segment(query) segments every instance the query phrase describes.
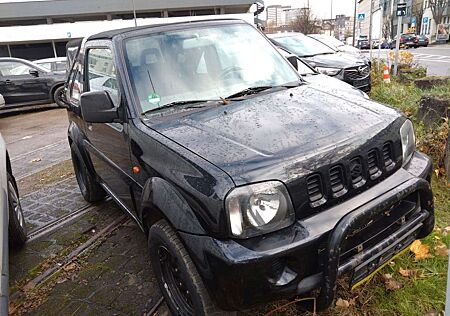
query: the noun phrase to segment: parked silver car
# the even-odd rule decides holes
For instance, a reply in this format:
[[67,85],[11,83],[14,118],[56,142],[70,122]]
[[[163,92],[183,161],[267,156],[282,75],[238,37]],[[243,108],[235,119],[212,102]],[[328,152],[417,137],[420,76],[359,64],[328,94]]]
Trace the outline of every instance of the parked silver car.
[[4,140],[0,133],[0,227],[1,231],[0,236],[0,289],[0,315],[8,315],[8,260],[9,246],[14,247],[19,247],[24,245],[26,241],[26,227],[22,209],[20,202],[16,181],[13,175],[9,157]]

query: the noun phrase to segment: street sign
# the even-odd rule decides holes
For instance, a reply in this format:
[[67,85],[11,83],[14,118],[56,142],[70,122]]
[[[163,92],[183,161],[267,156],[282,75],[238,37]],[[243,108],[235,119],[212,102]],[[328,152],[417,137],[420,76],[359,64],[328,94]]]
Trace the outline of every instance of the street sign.
[[359,13],[358,15],[358,19],[359,21],[363,21],[365,18],[365,13]]
[[406,3],[398,3],[397,6],[396,16],[405,16],[406,14]]
[[428,24],[429,18],[427,17],[423,17],[423,24]]
[[413,28],[416,24],[416,17],[412,17],[411,20],[411,25]]

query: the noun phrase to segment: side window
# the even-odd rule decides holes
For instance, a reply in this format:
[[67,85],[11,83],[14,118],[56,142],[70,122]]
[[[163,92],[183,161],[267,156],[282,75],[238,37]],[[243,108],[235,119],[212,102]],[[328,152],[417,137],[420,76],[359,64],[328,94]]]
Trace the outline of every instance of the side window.
[[107,48],[93,48],[88,50],[87,61],[87,68],[88,74],[87,78],[89,82],[89,91],[106,91],[110,96],[115,106],[119,106],[119,93],[117,83],[116,69],[111,50]]
[[79,104],[81,94],[82,90],[82,74],[80,70],[81,68],[79,63],[77,62],[74,66],[74,67],[71,74],[68,91],[71,102],[77,105]]
[[26,64],[20,62],[12,61],[2,61],[4,62],[0,62],[0,73],[4,76],[10,76],[27,75],[29,74],[29,70],[34,69]]

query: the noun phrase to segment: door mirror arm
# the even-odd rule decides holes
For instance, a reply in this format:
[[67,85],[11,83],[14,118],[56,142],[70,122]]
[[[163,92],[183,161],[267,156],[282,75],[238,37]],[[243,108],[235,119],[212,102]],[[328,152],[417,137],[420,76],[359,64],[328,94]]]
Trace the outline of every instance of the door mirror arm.
[[39,77],[39,71],[35,69],[29,69],[29,74],[35,77]]

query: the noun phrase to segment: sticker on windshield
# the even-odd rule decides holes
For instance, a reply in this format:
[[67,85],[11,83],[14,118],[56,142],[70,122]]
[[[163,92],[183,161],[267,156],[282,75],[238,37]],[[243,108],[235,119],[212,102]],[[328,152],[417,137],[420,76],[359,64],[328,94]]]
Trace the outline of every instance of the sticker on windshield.
[[152,93],[152,94],[148,96],[148,102],[152,104],[159,104],[161,100],[160,94],[159,96],[157,93]]

